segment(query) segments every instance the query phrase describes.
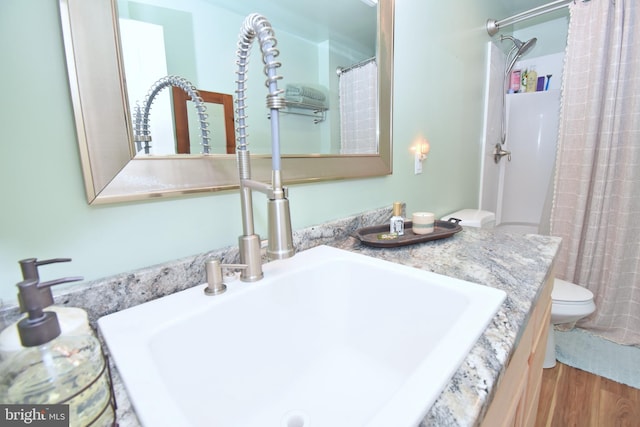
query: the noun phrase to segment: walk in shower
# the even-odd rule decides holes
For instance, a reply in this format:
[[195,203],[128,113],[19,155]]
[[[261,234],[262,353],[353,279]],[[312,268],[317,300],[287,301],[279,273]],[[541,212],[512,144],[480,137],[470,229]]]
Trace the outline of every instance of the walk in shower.
[[[546,69],[552,69],[557,82],[549,90],[530,93],[505,94],[504,75],[507,66],[514,67],[513,55],[505,55],[496,43],[490,42],[488,47],[487,82],[485,120],[485,128],[480,195],[480,209],[495,212],[497,229],[520,232],[543,233],[547,232],[557,141],[560,99],[559,81],[562,64],[562,53],[530,59]],[[496,146],[511,154],[495,161]],[[503,131],[507,137],[502,145]]]

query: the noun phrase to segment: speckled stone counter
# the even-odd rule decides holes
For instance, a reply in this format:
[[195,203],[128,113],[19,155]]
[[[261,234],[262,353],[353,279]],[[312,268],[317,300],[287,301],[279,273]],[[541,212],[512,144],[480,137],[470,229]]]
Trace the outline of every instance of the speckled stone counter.
[[546,280],[560,244],[560,239],[550,236],[509,234],[470,228],[466,228],[451,238],[398,248],[382,249],[363,246],[357,239],[350,237],[331,245],[339,248],[504,290],[508,297],[420,425],[425,426],[477,426],[485,414],[495,390],[494,385],[503,373],[539,295],[538,294]]
[[[391,215],[391,209],[384,208],[294,232],[294,243],[298,251],[325,244],[500,289],[507,292],[506,300],[422,422],[420,426],[474,426],[480,422],[486,411],[495,390],[494,386],[502,374],[524,328],[539,292],[546,279],[560,244],[560,239],[548,236],[507,234],[468,228],[449,238],[400,248],[382,249],[364,246],[353,235],[358,228],[386,223]],[[79,285],[55,296],[56,304],[82,307],[88,310],[92,325],[100,317],[204,282],[204,260],[212,255],[228,263],[237,263],[237,248],[229,247],[163,264]],[[133,427],[139,424],[117,372],[114,368],[114,383],[120,427]],[[15,307],[1,307],[0,318],[6,324],[19,316]]]

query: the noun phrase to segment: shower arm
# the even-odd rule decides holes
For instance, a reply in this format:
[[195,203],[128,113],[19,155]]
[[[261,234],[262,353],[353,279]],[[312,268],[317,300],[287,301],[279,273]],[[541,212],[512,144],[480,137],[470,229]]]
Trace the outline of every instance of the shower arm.
[[[507,55],[507,61],[509,61],[509,65],[505,70],[503,77],[502,97],[502,101],[501,130],[501,136],[500,145],[504,145],[506,141],[506,93],[508,89],[508,79],[511,71],[516,62],[519,57],[517,50],[518,50],[517,46],[514,46]],[[510,57],[513,55],[513,58]]]
[[537,40],[535,37],[523,42],[511,36],[506,36],[502,35],[500,39],[503,41],[506,39],[510,40],[514,45],[507,55],[506,60],[508,65],[506,66],[503,78],[502,99],[501,135],[500,145],[504,145],[506,138],[506,93],[508,89],[507,80],[517,60],[528,51],[536,44]]
[[501,108],[502,106],[501,123],[501,136],[500,145],[504,145],[506,141],[506,98],[507,76],[506,72],[503,77],[502,98],[502,103]]
[[517,50],[514,46],[507,56],[508,64],[507,68],[505,70],[505,76],[508,76],[512,70],[515,64],[521,55],[519,55],[516,51],[516,54],[510,59],[511,53]]

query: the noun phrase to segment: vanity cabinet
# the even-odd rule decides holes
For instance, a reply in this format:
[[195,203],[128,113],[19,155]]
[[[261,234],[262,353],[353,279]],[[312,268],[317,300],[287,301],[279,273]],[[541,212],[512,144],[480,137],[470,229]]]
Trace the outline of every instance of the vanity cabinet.
[[536,417],[542,378],[542,369],[546,349],[548,328],[550,327],[551,303],[551,294],[554,275],[552,270],[547,279],[520,340],[503,376],[499,380],[497,390],[481,425],[485,427],[529,427],[534,425]]

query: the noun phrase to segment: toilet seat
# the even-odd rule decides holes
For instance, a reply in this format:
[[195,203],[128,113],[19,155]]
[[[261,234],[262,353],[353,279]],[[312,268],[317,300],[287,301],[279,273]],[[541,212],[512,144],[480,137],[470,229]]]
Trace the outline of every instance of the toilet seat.
[[[596,308],[593,293],[587,289],[578,285],[556,278],[553,285],[552,294],[551,324],[567,324],[574,323],[594,312]],[[543,368],[550,368],[556,365],[556,353],[554,333],[554,326],[549,328],[547,335],[547,347],[543,364]]]
[[584,287],[556,278],[554,282],[552,293],[552,299],[554,304],[580,305],[591,302],[594,297],[593,293]]

